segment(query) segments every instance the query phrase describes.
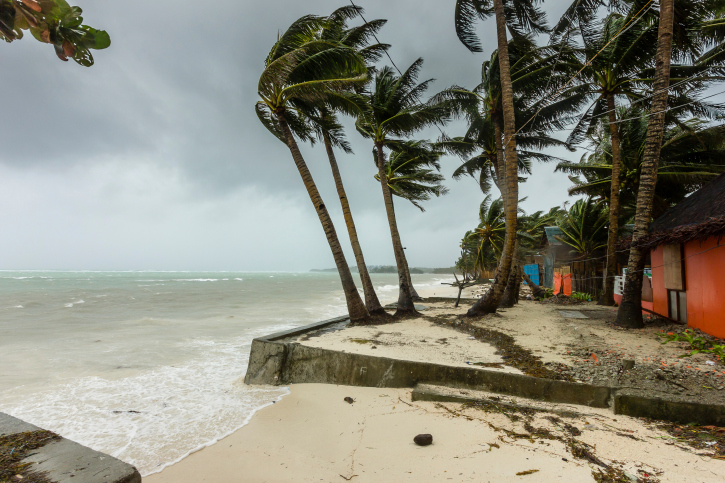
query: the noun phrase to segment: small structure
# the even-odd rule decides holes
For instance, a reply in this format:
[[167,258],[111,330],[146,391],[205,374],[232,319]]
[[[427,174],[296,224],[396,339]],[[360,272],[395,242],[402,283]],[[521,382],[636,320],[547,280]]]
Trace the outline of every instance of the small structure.
[[667,211],[651,225],[649,234],[638,241],[639,247],[651,249],[653,312],[686,323],[716,337],[725,339],[725,172],[677,205]]

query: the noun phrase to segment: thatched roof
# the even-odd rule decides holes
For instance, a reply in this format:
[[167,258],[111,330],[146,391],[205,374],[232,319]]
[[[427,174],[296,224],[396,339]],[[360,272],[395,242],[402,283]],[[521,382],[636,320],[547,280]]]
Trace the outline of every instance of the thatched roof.
[[664,244],[679,244],[691,241],[701,241],[714,236],[721,238],[725,236],[725,172],[706,184],[700,189],[675,206],[671,208],[651,224],[648,235],[637,241],[637,245],[644,248],[652,248]]

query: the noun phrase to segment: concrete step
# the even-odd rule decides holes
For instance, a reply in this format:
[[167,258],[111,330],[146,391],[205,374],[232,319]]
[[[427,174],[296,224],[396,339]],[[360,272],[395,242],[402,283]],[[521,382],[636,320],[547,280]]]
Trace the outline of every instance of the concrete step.
[[457,403],[474,403],[512,409],[551,413],[570,418],[593,414],[594,412],[582,411],[583,407],[578,405],[545,402],[519,397],[511,396],[480,390],[419,383],[414,388],[412,392],[412,401],[452,402]]
[[[32,470],[40,472],[46,472],[51,481],[58,483],[141,483],[141,477],[136,468],[109,455],[101,453],[64,438],[33,450],[32,454],[23,460],[23,463],[33,463]],[[0,436],[7,436],[19,433],[39,431],[43,429],[11,416],[0,412]]]

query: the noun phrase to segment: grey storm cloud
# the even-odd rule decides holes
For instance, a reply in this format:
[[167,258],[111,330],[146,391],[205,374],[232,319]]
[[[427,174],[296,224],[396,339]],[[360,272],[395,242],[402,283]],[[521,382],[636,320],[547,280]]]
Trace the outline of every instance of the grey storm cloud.
[[[0,214],[3,231],[13,235],[0,240],[0,268],[307,269],[316,266],[332,266],[332,258],[286,147],[266,131],[254,114],[257,81],[265,57],[278,33],[303,14],[326,14],[346,4],[343,0],[268,0],[263,2],[166,0],[79,0],[87,24],[109,31],[113,43],[108,50],[94,52],[95,64],[91,69],[57,60],[52,48],[28,38],[0,47],[3,67],[3,115],[0,119],[0,201],[7,206]],[[386,18],[389,22],[380,34],[380,41],[392,44],[390,55],[402,70],[419,57],[426,59],[421,78],[436,78],[430,94],[453,84],[474,86],[480,78],[481,64],[495,47],[495,28],[492,19],[478,25],[485,52],[473,55],[460,44],[453,29],[453,0],[360,1],[367,19]],[[462,232],[475,225],[481,196],[475,181],[448,181],[452,193],[428,203],[426,214],[398,201],[403,236],[414,265],[449,265],[456,259]],[[369,141],[361,138],[345,120],[354,155],[338,155],[353,210],[361,227],[363,247],[371,264],[394,262]],[[523,208],[532,211],[561,203],[566,197],[567,177],[553,173],[553,166],[537,165],[532,178],[522,186],[522,194],[530,196]],[[332,209],[341,237],[345,235],[324,150],[304,146],[303,151],[327,205]],[[567,4],[559,0],[544,5],[553,20]],[[452,157],[445,160],[443,172],[448,177],[459,161]],[[456,121],[445,129],[451,135],[463,134],[464,125]],[[420,135],[436,139],[439,131],[431,129]],[[572,153],[555,152],[574,160]]]

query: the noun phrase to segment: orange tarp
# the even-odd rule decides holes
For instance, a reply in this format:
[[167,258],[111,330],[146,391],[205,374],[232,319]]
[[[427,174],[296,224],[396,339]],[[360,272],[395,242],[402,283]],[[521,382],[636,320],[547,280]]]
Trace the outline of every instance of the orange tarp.
[[563,291],[563,295],[571,296],[572,292],[572,274],[568,274],[554,273],[554,294],[557,295]]

